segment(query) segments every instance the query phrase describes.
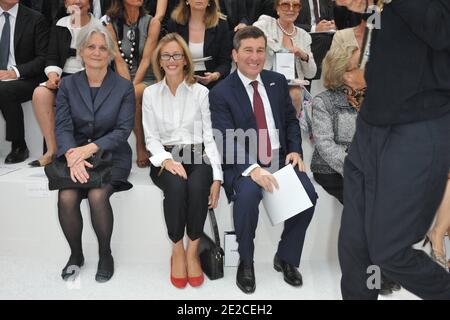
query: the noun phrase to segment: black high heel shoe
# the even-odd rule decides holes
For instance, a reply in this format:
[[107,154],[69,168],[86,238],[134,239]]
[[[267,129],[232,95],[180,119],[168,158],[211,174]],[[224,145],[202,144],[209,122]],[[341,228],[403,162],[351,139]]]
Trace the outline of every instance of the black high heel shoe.
[[102,283],[109,281],[112,277],[114,273],[114,261],[112,256],[110,256],[112,264],[109,270],[100,268],[102,264],[102,260],[106,258],[100,258],[98,265],[97,274],[96,272],[95,279],[96,281]]
[[449,272],[446,256],[445,249],[445,245],[444,247],[444,251],[445,252],[441,253],[433,249],[432,242],[429,236],[427,235],[426,234],[422,247],[424,247],[429,243],[431,248],[430,251],[430,255],[433,260],[441,267],[447,272]]
[[68,263],[63,269],[61,273],[61,276],[64,281],[66,281],[70,279],[73,275],[75,275],[84,264],[84,258],[83,256],[79,265],[75,264],[70,264]]

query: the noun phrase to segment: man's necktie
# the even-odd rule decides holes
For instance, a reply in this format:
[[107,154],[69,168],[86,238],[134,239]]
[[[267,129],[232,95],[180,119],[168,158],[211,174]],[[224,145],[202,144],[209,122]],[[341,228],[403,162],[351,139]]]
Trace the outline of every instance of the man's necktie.
[[313,4],[313,10],[316,23],[317,25],[320,21],[319,8],[318,0],[312,0]]
[[261,97],[258,91],[258,81],[254,81],[250,83],[252,84],[254,90],[253,99],[253,107],[257,125],[258,129],[258,159],[261,164],[266,165],[270,164],[271,158],[271,146],[265,114],[263,102]]
[[0,43],[0,70],[6,70],[7,68],[10,50],[10,28],[9,13],[7,12],[3,12],[3,15],[5,20],[1,36]]

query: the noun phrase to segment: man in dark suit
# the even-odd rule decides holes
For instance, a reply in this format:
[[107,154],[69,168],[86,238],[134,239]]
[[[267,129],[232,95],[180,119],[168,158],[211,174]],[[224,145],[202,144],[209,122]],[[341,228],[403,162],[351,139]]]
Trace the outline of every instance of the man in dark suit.
[[[233,57],[238,69],[210,91],[210,107],[213,127],[222,133],[223,151],[224,187],[229,200],[234,201],[233,214],[236,234],[239,245],[240,262],[236,280],[237,286],[245,293],[252,293],[256,289],[253,263],[254,249],[253,241],[259,214],[258,206],[262,197],[262,189],[272,192],[278,185],[270,171],[274,171],[289,163],[292,164],[312,203],[312,207],[285,221],[284,228],[274,259],[274,269],[283,272],[285,282],[293,286],[302,286],[302,277],[298,270],[306,231],[313,216],[317,195],[312,184],[304,171],[304,165],[302,160],[301,133],[289,93],[286,79],[280,74],[271,71],[263,70],[265,60],[266,38],[263,32],[256,27],[250,26],[237,31],[233,43]],[[250,133],[250,139],[238,139],[239,132]],[[257,149],[257,155],[252,150]]]
[[19,0],[0,0],[0,98],[0,107],[6,123],[6,140],[12,142],[11,152],[6,156],[5,163],[9,164],[21,162],[28,158],[29,153],[25,140],[22,103],[31,99],[34,89],[44,78],[44,67],[47,50],[49,30],[44,17],[39,13],[22,5],[18,4]]
[[[450,165],[450,2],[446,0],[384,0],[384,7],[381,14],[381,28],[373,30],[369,58],[365,71],[356,69],[346,74],[345,78],[348,85],[356,89],[366,76],[367,90],[357,121],[356,132],[344,164],[344,207],[338,245],[342,274],[341,287],[343,299],[377,299],[378,289],[373,280],[381,269],[388,277],[423,299],[441,299],[450,300],[450,274],[423,251],[411,247],[423,238],[429,230],[443,197]],[[367,4],[372,5],[374,0],[338,0],[336,4],[343,4],[358,12],[366,12]]]

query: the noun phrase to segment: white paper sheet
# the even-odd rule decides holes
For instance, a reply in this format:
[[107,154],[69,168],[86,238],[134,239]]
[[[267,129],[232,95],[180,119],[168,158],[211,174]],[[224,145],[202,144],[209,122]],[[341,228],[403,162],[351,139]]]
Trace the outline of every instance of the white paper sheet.
[[275,54],[274,65],[274,71],[275,71],[282,74],[286,77],[287,80],[293,80],[295,77],[295,57],[293,53],[287,52],[278,52]]
[[273,193],[270,193],[263,190],[263,204],[273,226],[280,223],[313,206],[311,201],[293,168],[291,164],[287,165],[273,174],[279,185],[279,189],[274,189]]

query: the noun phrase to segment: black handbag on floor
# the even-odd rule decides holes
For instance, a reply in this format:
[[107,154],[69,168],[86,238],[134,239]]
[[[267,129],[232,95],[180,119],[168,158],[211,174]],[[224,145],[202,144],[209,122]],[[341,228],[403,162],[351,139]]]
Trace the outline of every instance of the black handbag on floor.
[[99,188],[106,184],[111,182],[112,158],[112,153],[109,151],[99,150],[98,152],[86,161],[90,162],[94,166],[91,168],[85,168],[89,175],[88,182],[83,184],[78,182],[73,182],[70,176],[70,169],[67,165],[66,159],[64,155],[57,158],[55,157],[51,163],[45,166],[44,170],[49,182],[48,186],[50,190],[73,189],[84,189]]
[[214,236],[214,241],[207,235],[203,231],[203,233],[200,239],[199,250],[199,254],[201,265],[203,272],[207,275],[210,280],[215,280],[224,277],[224,252],[220,245],[220,241],[218,228],[217,223],[213,209],[209,209],[209,213],[212,229]]

